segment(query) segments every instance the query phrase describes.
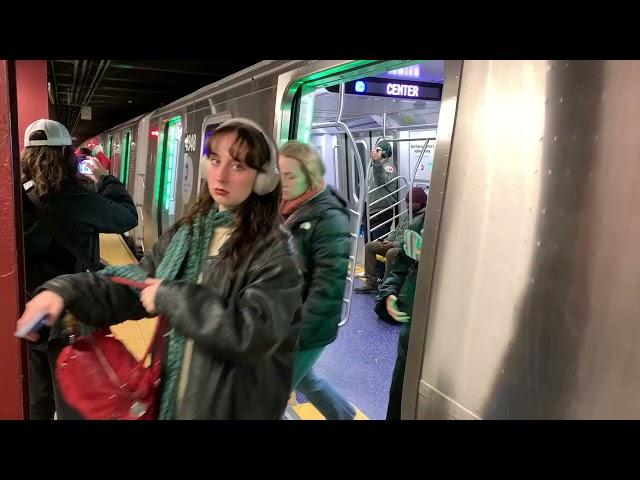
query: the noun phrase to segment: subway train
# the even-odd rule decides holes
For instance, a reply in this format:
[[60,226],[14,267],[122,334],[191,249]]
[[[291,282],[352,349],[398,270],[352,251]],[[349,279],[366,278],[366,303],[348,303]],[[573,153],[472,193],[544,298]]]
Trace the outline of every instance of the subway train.
[[101,144],[113,163],[113,172],[128,186],[139,212],[139,226],[127,235],[131,247],[139,256],[191,206],[204,183],[200,163],[207,138],[219,123],[237,116],[250,117],[270,132],[279,144],[294,138],[314,144],[324,160],[327,180],[348,200],[353,219],[352,261],[338,346],[327,348],[321,370],[340,388],[362,387],[350,397],[371,418],[383,418],[397,339],[397,326],[382,323],[372,312],[372,297],[351,294],[367,234],[359,226],[367,221],[365,210],[370,151],[382,138],[392,142],[398,177],[396,195],[398,212],[404,209],[404,191],[420,185],[429,195],[403,391],[402,414],[403,419],[639,418],[640,352],[633,339],[640,337],[638,289],[640,285],[640,219],[633,208],[640,195],[640,137],[633,131],[640,117],[640,61],[498,61],[480,60],[264,61],[176,101],[86,140],[82,146]]

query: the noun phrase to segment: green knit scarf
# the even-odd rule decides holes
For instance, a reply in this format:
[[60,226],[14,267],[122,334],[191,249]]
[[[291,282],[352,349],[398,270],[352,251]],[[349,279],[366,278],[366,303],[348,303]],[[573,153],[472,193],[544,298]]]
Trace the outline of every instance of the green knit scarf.
[[[167,280],[186,280],[194,283],[198,282],[203,263],[208,253],[208,248],[215,228],[230,225],[233,219],[232,211],[227,210],[218,212],[214,206],[206,215],[200,214],[196,217],[193,226],[183,225],[176,232],[155,273],[155,277]],[[168,338],[167,355],[163,371],[163,384],[159,416],[160,420],[175,419],[177,388],[184,352],[185,338],[179,335],[174,329],[170,328]],[[141,282],[150,276],[136,264],[131,265],[108,267],[98,272],[103,275],[119,276]]]

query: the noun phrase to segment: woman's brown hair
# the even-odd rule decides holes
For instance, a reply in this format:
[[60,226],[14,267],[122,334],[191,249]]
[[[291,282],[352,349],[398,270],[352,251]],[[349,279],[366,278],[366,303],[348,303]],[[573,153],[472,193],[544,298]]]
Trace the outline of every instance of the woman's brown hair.
[[[259,196],[253,191],[244,202],[235,209],[235,216],[233,226],[233,231],[224,250],[223,257],[230,259],[233,265],[237,265],[241,259],[246,258],[257,240],[268,235],[281,224],[282,220],[279,211],[281,195],[281,187],[279,182],[277,186],[271,193]],[[232,147],[232,156],[243,160],[247,166],[261,172],[265,172],[265,166],[269,163],[271,153],[266,140],[261,132],[247,125],[237,124],[231,124],[216,130],[207,142],[206,157],[210,155],[212,142],[223,135],[233,133],[236,137]],[[178,221],[175,227],[185,224],[192,225],[195,218],[198,214],[208,212],[215,203],[207,187],[203,188],[196,202],[185,217]]]

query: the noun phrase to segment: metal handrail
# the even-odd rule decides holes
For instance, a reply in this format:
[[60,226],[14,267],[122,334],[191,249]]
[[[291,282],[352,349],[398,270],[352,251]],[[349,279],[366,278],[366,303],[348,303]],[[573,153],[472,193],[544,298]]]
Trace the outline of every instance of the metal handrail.
[[387,113],[385,112],[387,111],[383,112],[383,140],[386,140],[386,119]]
[[[401,190],[405,188],[407,188],[407,184],[406,180],[402,177],[395,177],[405,181],[405,185],[403,185],[399,188],[382,197],[377,200],[373,201],[370,205],[373,205],[393,195]],[[401,204],[401,201],[396,202]]]
[[[312,128],[321,128],[336,127],[344,131],[353,147],[354,151],[353,159],[356,164],[356,169],[359,179],[359,193],[356,198],[355,191],[355,181],[354,183],[353,196],[358,208],[357,212],[356,233],[359,229],[363,214],[366,192],[370,170],[368,168],[366,176],[362,165],[362,161],[352,134],[347,125],[341,121],[344,98],[344,83],[340,85],[340,105],[336,122],[325,122],[316,124],[312,124]],[[347,323],[350,314],[351,306],[351,300],[356,269],[356,262],[359,246],[358,235],[352,233],[356,240],[352,242],[349,258],[350,262],[350,269],[347,279],[347,296],[342,298],[345,306],[342,311],[341,320],[338,325],[342,326]],[[349,209],[352,213],[355,211]]]
[[340,146],[339,145],[335,145],[332,149],[333,158],[334,176],[334,185],[339,185],[338,166],[338,160],[336,155],[336,151],[339,150]]
[[371,193],[382,188],[383,188],[389,184],[396,181],[400,178],[404,178],[403,177],[397,176],[395,177],[384,184],[370,189],[368,193]]
[[[381,227],[383,225],[392,221],[397,218],[401,217],[403,214],[404,213],[399,213],[390,218],[391,219],[386,220],[375,227],[372,228],[372,231],[377,229]],[[391,231],[386,234],[385,234],[378,238],[381,238],[389,233],[391,233]]]
[[[372,232],[392,221],[400,215],[397,215],[371,229],[371,220],[384,212],[396,207],[397,206],[402,204],[402,200],[401,198],[388,207],[385,208],[373,214],[370,213],[370,207],[375,204],[398,193],[404,189],[408,190],[409,186],[405,177],[397,176],[382,185],[375,187],[368,191],[367,198],[368,209],[367,210],[367,242],[378,240],[386,236],[389,232],[374,238],[372,238]],[[405,185],[401,185],[392,192],[372,202],[369,202],[369,197],[371,193],[397,181],[403,181]],[[408,197],[411,204],[411,196]],[[370,163],[369,168],[371,170],[371,161]]]
[[370,218],[374,218],[380,214],[395,207],[397,204],[397,202],[379,211],[372,215],[371,216]]

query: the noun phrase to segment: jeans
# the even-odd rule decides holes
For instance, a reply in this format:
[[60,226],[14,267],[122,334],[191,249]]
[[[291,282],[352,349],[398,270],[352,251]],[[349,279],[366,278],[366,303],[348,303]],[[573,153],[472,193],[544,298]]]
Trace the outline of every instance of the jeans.
[[304,395],[323,415],[328,420],[352,420],[356,414],[356,409],[324,379],[315,373],[313,366],[320,356],[325,347],[323,347],[301,350],[297,354],[295,362],[291,389],[296,390]]
[[373,287],[377,285],[377,270],[376,272],[377,262],[376,255],[381,255],[385,256],[385,271],[383,279],[384,280],[392,269],[395,262],[400,252],[400,248],[391,246],[383,246],[380,241],[374,241],[372,242],[368,242],[365,246],[365,284],[369,287]]

